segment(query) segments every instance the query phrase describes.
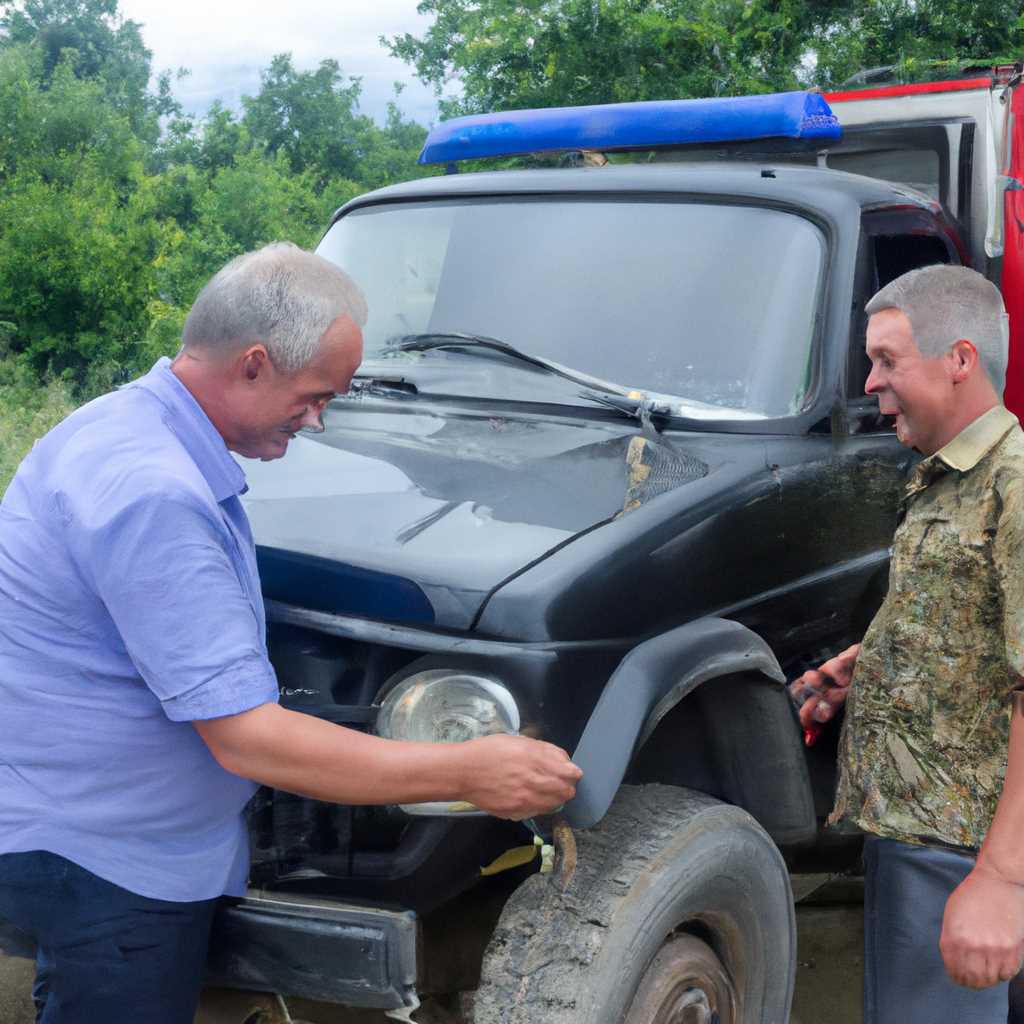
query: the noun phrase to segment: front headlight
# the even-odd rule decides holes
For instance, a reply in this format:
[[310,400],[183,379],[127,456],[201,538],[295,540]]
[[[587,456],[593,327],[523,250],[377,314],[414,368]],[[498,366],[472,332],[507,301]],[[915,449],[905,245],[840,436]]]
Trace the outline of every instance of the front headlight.
[[[413,674],[399,683],[383,699],[376,723],[376,733],[385,738],[426,742],[458,742],[496,733],[517,734],[520,727],[520,715],[515,700],[505,686],[491,677],[448,669],[433,669]],[[472,808],[444,803],[402,805],[407,812],[417,814],[457,814],[472,813]]]
[[415,674],[400,682],[385,698],[378,713],[376,730],[379,735],[395,739],[435,742],[456,742],[496,733],[517,733],[520,726],[518,707],[509,691],[500,683],[489,677],[445,669],[434,669]]

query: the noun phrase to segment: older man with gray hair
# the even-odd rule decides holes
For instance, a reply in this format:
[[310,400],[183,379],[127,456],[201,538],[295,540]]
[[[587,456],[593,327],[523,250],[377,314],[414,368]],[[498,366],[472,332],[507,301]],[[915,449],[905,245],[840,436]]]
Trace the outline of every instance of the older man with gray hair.
[[1007,360],[1006,316],[997,288],[966,267],[933,266],[910,272],[883,288],[868,304],[867,352],[872,364],[865,391],[878,396],[881,413],[894,416],[898,440],[925,456],[912,473],[901,505],[892,554],[888,595],[861,642],[796,682],[797,691],[809,685],[815,695],[800,708],[804,726],[827,721],[846,702],[839,756],[840,781],[831,823],[865,832],[865,1024],[1002,1024],[1007,1018],[1007,985],[1024,957],[1024,662],[1024,432],[1000,401]]
[[265,621],[253,541],[239,496],[245,491],[244,473],[229,452],[266,460],[282,457],[298,429],[320,427],[320,413],[334,395],[346,392],[360,361],[365,304],[350,279],[327,261],[283,243],[232,260],[200,293],[185,323],[182,348],[173,362],[162,358],[146,376],[79,409],[41,439],[21,464],[0,506],[0,913],[30,935],[38,946],[35,1002],[44,1024],[191,1024],[201,982],[216,897],[244,892],[249,851],[242,810],[259,783],[322,800],[359,805],[462,799],[502,817],[523,818],[557,807],[572,796],[579,772],[562,749],[524,737],[494,736],[449,746],[384,740],[282,708],[265,644]]

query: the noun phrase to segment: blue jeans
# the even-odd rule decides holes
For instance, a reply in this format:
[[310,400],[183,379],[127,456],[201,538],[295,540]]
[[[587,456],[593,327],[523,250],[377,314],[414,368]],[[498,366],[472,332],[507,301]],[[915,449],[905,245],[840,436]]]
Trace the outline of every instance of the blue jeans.
[[865,906],[864,1024],[1005,1024],[1008,1016],[1008,986],[1005,982],[983,990],[972,990],[958,986],[946,975],[939,947],[945,902],[974,866],[974,857],[950,849],[907,844],[870,836],[865,843]]
[[37,945],[37,974],[33,995],[39,1024],[110,1024],[115,1021],[130,1021],[134,1024],[192,1024],[202,982],[215,900],[186,903],[168,902],[136,895],[96,876],[63,857],[44,851],[0,855],[0,915],[31,937]]

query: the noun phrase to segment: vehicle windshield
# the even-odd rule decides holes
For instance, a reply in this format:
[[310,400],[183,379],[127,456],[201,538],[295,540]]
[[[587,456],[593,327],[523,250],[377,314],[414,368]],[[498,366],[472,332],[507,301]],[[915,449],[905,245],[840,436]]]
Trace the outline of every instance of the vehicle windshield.
[[[722,203],[552,197],[434,201],[371,206],[348,213],[332,227],[317,250],[347,271],[364,291],[370,311],[365,330],[365,361],[375,361],[395,338],[432,332],[458,332],[498,338],[524,351],[624,387],[680,399],[680,414],[711,418],[789,416],[802,408],[810,382],[811,353],[825,245],[821,232],[807,219],[779,210]],[[402,360],[431,359],[431,354],[405,353]]]

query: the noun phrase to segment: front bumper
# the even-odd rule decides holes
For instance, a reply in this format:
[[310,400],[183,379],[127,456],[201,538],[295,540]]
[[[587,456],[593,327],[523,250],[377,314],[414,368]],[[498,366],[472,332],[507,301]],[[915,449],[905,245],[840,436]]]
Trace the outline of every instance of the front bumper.
[[214,921],[206,983],[213,986],[275,992],[279,994],[358,1007],[389,1009],[415,1005],[418,924],[413,912],[370,909],[316,898],[251,891],[247,898],[221,906]]

